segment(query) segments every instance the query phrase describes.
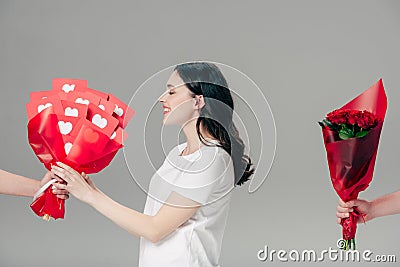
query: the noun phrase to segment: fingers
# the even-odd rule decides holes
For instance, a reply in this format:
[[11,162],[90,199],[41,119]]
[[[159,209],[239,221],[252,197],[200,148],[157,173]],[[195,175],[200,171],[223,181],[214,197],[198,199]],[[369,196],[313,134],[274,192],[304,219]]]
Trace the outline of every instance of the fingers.
[[339,206],[337,206],[337,212],[344,213],[348,213],[353,212],[353,208],[346,208]]
[[51,176],[52,179],[56,179],[57,181],[57,182],[61,183],[65,183],[65,181],[56,175],[52,172],[50,172]]
[[59,177],[60,178],[68,183],[73,182],[72,174],[67,171],[67,170],[57,166],[52,165],[52,173]]
[[355,205],[355,200],[351,200],[351,201],[346,202],[344,206],[344,207],[349,208],[357,205]]
[[349,206],[350,205],[352,207],[357,207],[366,203],[366,201],[361,199],[357,199],[347,202]]
[[58,189],[59,190],[64,190],[68,192],[67,189],[67,185],[65,184],[55,183],[53,184],[55,188],[53,188],[54,190]]
[[69,195],[61,194],[62,195],[57,194],[57,198],[66,200],[69,199]]
[[57,197],[58,198],[63,199],[65,200],[69,198],[69,194],[62,193],[65,191],[61,190],[53,190],[53,195],[54,193]]
[[358,199],[353,200],[346,202],[342,201],[344,200],[339,199],[339,206],[345,208],[352,208],[359,205],[363,203],[363,201]]
[[53,189],[53,191],[52,189],[53,194],[60,195],[68,195],[68,191],[66,190]]
[[340,225],[341,219],[349,217],[349,213],[352,212],[352,208],[351,207],[349,208],[345,202],[339,198],[338,204],[339,204],[336,209],[337,209],[336,215],[337,219],[337,221]]
[[56,195],[57,195],[58,198],[63,199],[65,200],[69,198],[69,193],[67,189],[67,185],[58,183],[54,183],[52,193]]
[[67,189],[67,185],[63,184],[54,184],[54,187],[52,188],[52,192],[57,195],[68,195],[69,193]]
[[343,200],[339,198],[337,209],[337,212],[342,213],[347,213],[349,212],[349,208],[353,207],[351,205],[350,207],[347,201],[347,203],[343,201]]
[[76,174],[77,172],[72,168],[65,164],[61,162],[56,162],[57,165],[64,169],[72,174]]
[[345,202],[340,199],[339,200],[336,214],[337,218],[337,222],[340,224],[342,219],[348,218],[351,212],[354,212],[355,207],[357,207],[363,204],[364,204],[365,201],[363,200],[356,199],[346,202]]
[[349,213],[345,212],[345,213],[340,212],[336,212],[337,219],[338,218],[340,218],[341,219],[349,217]]
[[69,182],[69,177],[67,177],[65,170],[61,168],[56,166],[52,166],[52,173],[56,176],[57,176],[62,179],[66,181],[67,182]]
[[346,208],[350,208],[354,206],[354,203],[353,205],[354,201],[353,200],[351,201],[345,202],[341,199],[339,197],[339,201],[338,203],[340,207]]

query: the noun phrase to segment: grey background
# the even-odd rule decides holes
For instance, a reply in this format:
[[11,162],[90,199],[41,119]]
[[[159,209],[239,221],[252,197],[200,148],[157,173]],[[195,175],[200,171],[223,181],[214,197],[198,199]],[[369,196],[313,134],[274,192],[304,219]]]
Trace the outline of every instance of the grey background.
[[[43,176],[43,169],[27,144],[25,104],[29,99],[29,91],[48,90],[54,77],[70,77],[87,79],[92,87],[103,90],[108,89],[124,101],[129,101],[132,94],[149,76],[166,67],[190,60],[211,60],[232,66],[250,76],[267,96],[276,120],[277,132],[277,153],[271,172],[263,186],[255,194],[248,194],[246,187],[235,191],[225,235],[221,262],[222,266],[261,266],[278,262],[258,262],[256,253],[266,245],[271,249],[314,249],[318,251],[334,247],[341,234],[335,215],[337,197],[331,186],[318,121],[327,112],[342,105],[382,77],[389,100],[389,106],[380,144],[374,179],[370,187],[361,197],[371,199],[399,189],[398,163],[400,98],[398,69],[400,40],[400,2],[394,1],[258,1],[244,3],[229,1],[163,1],[157,2],[107,1],[0,1],[0,23],[1,139],[1,169],[36,178]],[[67,220],[46,223],[35,217],[29,209],[30,199],[0,195],[1,226],[0,231],[0,266],[137,266],[139,241],[90,208],[72,198],[67,205]],[[102,172],[94,177],[96,184],[115,200],[137,210],[143,210],[145,195],[131,179],[122,153],[118,153],[112,164]],[[375,220],[359,226],[357,240],[359,250],[370,249],[376,254],[399,254],[400,217],[396,215]]]

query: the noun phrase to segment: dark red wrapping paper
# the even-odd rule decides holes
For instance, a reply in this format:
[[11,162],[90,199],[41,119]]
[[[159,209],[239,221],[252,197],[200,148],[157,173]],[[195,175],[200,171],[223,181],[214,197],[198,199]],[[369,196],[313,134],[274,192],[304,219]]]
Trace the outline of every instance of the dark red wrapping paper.
[[[352,138],[345,140],[340,139],[337,132],[330,129],[326,126],[322,127],[324,141],[332,184],[335,190],[341,199],[346,202],[358,198],[358,194],[366,189],[372,180],[377,153],[380,136],[387,108],[387,100],[382,81],[380,80],[357,97],[339,109],[348,110],[366,110],[374,114],[379,122],[377,126],[370,130],[366,136],[361,138]],[[351,240],[355,238],[358,217],[363,215],[356,210],[351,213],[349,218],[342,219],[343,240]]]

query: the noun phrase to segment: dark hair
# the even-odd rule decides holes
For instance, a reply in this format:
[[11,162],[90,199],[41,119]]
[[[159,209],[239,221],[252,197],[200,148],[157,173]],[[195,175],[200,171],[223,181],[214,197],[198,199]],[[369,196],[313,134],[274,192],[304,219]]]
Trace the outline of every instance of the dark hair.
[[226,80],[219,68],[213,64],[205,62],[192,62],[176,65],[175,69],[184,82],[187,87],[194,95],[203,95],[205,106],[200,110],[200,114],[196,124],[196,130],[201,142],[209,147],[206,140],[202,135],[200,131],[201,126],[210,134],[219,141],[218,146],[223,148],[231,157],[233,161],[235,177],[235,184],[240,185],[249,180],[249,177],[255,172],[254,168],[250,169],[253,164],[249,156],[244,154],[244,144],[242,140],[239,136],[239,132],[233,122],[233,117],[234,103]]

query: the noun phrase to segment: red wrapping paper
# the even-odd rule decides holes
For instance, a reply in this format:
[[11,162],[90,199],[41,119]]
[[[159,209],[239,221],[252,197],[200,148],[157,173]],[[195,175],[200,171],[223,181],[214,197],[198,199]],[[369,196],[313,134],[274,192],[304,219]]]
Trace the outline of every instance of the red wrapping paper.
[[[67,164],[79,172],[84,172],[88,174],[99,172],[108,166],[118,151],[123,146],[123,142],[127,135],[123,129],[136,112],[114,96],[88,88],[86,80],[62,79],[54,79],[52,91],[31,92],[31,102],[27,104],[28,124],[28,137],[29,143],[38,158],[49,171],[51,169],[51,165],[58,161]],[[64,200],[58,198],[51,191],[50,186],[42,194],[33,201],[31,208],[38,216],[42,216],[46,219],[53,218],[64,218]]]
[[[332,130],[326,126],[322,126],[322,130],[332,184],[339,197],[345,202],[358,198],[358,194],[366,189],[372,180],[377,153],[380,136],[387,108],[387,100],[383,85],[381,78],[380,80],[363,93],[339,109],[348,110],[365,110],[370,112],[375,115],[378,120],[378,125],[371,129],[365,137],[359,138],[352,138],[345,140],[341,140],[337,132]],[[354,240],[356,233],[357,221],[362,214],[355,208],[348,218],[341,220],[343,239],[347,242],[351,242],[355,245]]]
[[34,200],[31,205],[32,210],[39,216],[43,217],[45,220],[49,220],[50,216],[54,218],[55,219],[60,218],[64,218],[65,209],[64,200],[54,196],[51,187],[48,187],[42,195]]

